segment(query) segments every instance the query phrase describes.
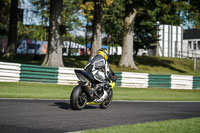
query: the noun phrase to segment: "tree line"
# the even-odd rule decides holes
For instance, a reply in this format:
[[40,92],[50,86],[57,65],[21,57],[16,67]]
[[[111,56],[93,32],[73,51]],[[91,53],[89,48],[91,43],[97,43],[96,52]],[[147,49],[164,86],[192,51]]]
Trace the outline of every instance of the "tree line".
[[[137,53],[137,50],[141,48],[152,48],[157,46],[158,36],[157,34],[158,26],[162,24],[177,25],[185,25],[189,24],[198,28],[200,28],[200,3],[196,0],[118,0],[32,0],[30,1],[36,10],[38,16],[41,16],[41,22],[39,26],[32,25],[30,26],[26,26],[18,19],[19,5],[23,3],[23,1],[15,0],[0,0],[0,9],[2,13],[0,15],[0,36],[8,35],[8,46],[3,57],[10,58],[16,57],[17,39],[21,37],[25,38],[27,37],[42,40],[48,39],[48,49],[42,65],[47,66],[63,66],[62,55],[62,40],[75,39],[83,44],[92,43],[91,54],[90,56],[94,56],[101,47],[102,43],[105,43],[111,45],[121,45],[123,49],[119,64],[118,66],[129,67],[137,69],[136,64],[135,66],[133,53]],[[78,31],[78,29],[84,29],[85,34],[84,37],[77,37],[77,39],[72,35],[71,31]]]

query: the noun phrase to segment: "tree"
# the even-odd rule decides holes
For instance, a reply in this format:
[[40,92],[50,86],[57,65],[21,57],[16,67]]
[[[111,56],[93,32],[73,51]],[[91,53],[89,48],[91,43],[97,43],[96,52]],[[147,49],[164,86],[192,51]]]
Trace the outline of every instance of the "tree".
[[[188,10],[188,12],[186,12],[186,18],[185,18],[187,21],[188,22],[191,24],[192,24],[193,27],[196,28],[200,29],[200,20],[199,22],[200,18],[200,2],[196,0],[186,0],[186,1],[190,6]],[[190,26],[189,28],[191,28]]]
[[[155,10],[155,4],[151,2],[150,2],[148,6],[139,7],[141,8],[140,11],[137,11],[136,18],[135,17],[136,20],[134,24],[134,50],[134,54],[136,54],[139,48],[150,48],[154,47],[151,45],[156,42],[158,40],[157,33],[157,25],[155,17],[154,8]],[[121,0],[115,0],[112,5],[113,6],[104,12],[105,16],[103,20],[103,28],[105,32],[106,35],[110,37],[110,43],[116,45],[122,45],[122,37],[121,37],[123,33],[123,20],[125,16],[125,6],[123,1]]]
[[[103,13],[103,9],[104,7],[109,5],[112,4],[113,0],[93,0],[94,4],[94,14],[92,26],[93,26],[92,44],[91,54],[90,56],[92,57],[96,55],[98,51],[101,47],[102,43],[102,36],[101,29],[102,31],[102,27],[101,23],[102,25]],[[85,3],[91,0],[83,0],[83,3]]]
[[106,44],[113,45],[122,45],[122,37],[121,37],[123,33],[123,20],[125,15],[124,10],[125,12],[125,8],[122,0],[114,0],[111,6],[110,6],[104,10],[104,18],[102,24],[103,31],[106,35]]
[[[81,2],[80,0],[63,0],[63,4],[62,2],[63,7],[61,15],[62,17],[62,23],[60,26],[60,32],[64,40],[68,40],[72,39],[72,35],[70,32],[80,28],[82,25],[82,23],[79,17],[80,14],[79,13]],[[47,26],[46,24],[49,20],[50,1],[50,0],[33,0],[31,1],[34,6],[37,10],[38,15],[41,16],[42,20],[41,22],[41,26]]]
[[[92,21],[94,18],[93,13],[94,15],[93,11],[94,13],[94,3],[91,1],[86,1],[85,3],[81,4],[81,13],[86,19],[86,25],[84,26],[85,28],[85,43],[87,46],[88,42],[91,42],[91,36],[90,38],[89,33],[92,33]],[[87,52],[86,53],[87,55]]]
[[123,36],[123,48],[122,55],[120,59],[119,65],[124,67],[128,67],[136,69],[138,69],[135,64],[133,57],[133,39],[134,23],[135,19],[137,12],[138,11],[134,8],[134,4],[136,4],[132,1],[126,1],[125,6],[125,14]]
[[48,49],[44,60],[42,64],[42,65],[46,66],[59,67],[65,66],[63,65],[62,50],[62,45],[60,32],[61,20],[62,2],[64,1],[60,0],[51,0],[50,3],[50,21],[49,34],[48,45]]
[[138,13],[136,17],[135,26],[134,33],[134,55],[137,55],[139,49],[150,49],[155,48],[157,43],[159,39],[158,40],[157,29],[157,22],[155,20],[154,15],[153,17],[148,9],[147,9],[142,13]]
[[103,14],[103,7],[104,1],[102,0],[94,0],[94,12],[93,27],[92,45],[91,53],[91,57],[95,56],[96,55],[98,50],[101,48],[102,43],[101,34],[102,36],[101,31],[101,25]]
[[17,40],[17,20],[18,4],[18,0],[13,0],[11,1],[10,14],[9,28],[8,41],[8,47],[7,47],[5,52],[4,57],[9,58],[14,58],[16,54]]

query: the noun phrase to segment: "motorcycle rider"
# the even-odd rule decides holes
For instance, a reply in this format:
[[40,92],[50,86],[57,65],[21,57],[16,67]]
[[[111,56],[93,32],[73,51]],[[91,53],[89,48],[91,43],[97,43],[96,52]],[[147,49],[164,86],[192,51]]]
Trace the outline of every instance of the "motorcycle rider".
[[[110,85],[114,85],[116,83],[114,83],[117,79],[117,78],[112,70],[110,69],[109,64],[107,61],[109,56],[108,53],[109,52],[105,49],[99,49],[97,55],[89,59],[88,63],[87,64],[84,69],[86,71],[92,75],[93,77],[97,82],[96,86],[93,88],[94,94],[99,98],[95,100],[97,101],[96,102],[104,100],[107,96],[108,95],[104,88],[109,88],[109,83],[110,79],[112,82]],[[97,93],[97,92],[99,89],[103,89],[104,93],[103,96],[99,97]]]

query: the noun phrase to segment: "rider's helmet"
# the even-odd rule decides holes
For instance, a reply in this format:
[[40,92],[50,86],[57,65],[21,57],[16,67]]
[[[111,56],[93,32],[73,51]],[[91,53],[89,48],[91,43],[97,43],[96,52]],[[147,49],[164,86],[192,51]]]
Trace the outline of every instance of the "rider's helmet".
[[98,55],[99,55],[103,56],[105,60],[108,60],[109,54],[108,56],[108,51],[105,49],[99,49],[98,51]]

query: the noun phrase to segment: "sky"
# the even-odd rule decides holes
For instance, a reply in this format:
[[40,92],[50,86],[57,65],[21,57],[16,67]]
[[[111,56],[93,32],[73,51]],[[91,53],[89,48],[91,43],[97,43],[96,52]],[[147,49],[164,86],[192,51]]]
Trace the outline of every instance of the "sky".
[[24,14],[22,15],[24,15],[23,24],[28,25],[40,25],[41,23],[41,16],[39,16],[35,13],[33,12],[37,12],[37,8],[36,10],[34,7],[30,2],[30,0],[21,0],[21,8],[25,9],[24,10]]

